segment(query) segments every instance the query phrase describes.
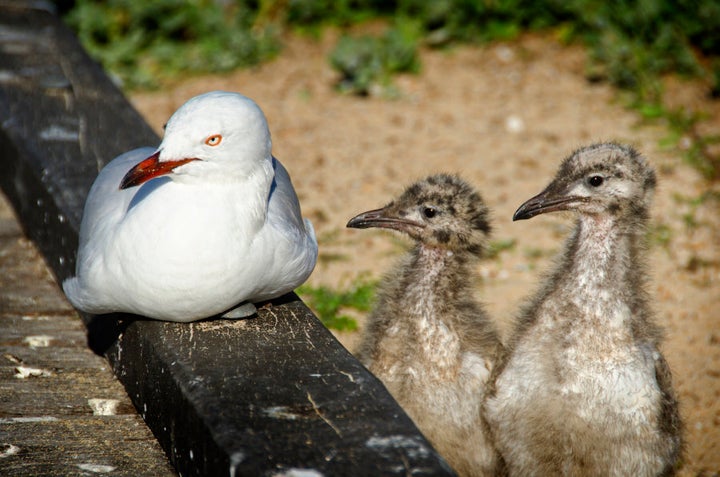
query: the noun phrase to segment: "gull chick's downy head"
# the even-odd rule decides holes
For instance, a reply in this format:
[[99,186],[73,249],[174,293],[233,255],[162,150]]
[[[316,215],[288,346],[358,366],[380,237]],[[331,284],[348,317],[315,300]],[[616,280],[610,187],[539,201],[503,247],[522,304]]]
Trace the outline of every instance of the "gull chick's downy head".
[[436,174],[414,183],[405,190],[401,196],[384,207],[359,214],[348,222],[347,227],[354,228],[368,228],[372,227],[390,229],[404,233],[425,246],[441,248],[456,252],[470,252],[478,255],[486,244],[491,228],[489,222],[489,212],[480,195],[469,185],[457,176],[446,174]]
[[523,203],[514,214],[513,220],[525,220],[544,213],[559,211],[576,211],[582,214],[592,215],[607,214],[621,218],[646,218],[649,206],[656,183],[656,178],[654,172],[643,156],[631,147],[614,143],[600,143],[577,150],[563,161],[555,178],[542,192]]

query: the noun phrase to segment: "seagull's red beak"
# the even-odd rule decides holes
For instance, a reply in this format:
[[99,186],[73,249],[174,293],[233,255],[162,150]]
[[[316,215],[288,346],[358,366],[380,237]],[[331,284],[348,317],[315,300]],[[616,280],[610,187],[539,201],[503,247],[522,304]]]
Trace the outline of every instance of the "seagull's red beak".
[[131,169],[127,173],[123,178],[118,189],[124,189],[142,184],[154,178],[168,173],[178,167],[187,163],[198,159],[194,158],[166,161],[159,161],[159,156],[160,152],[158,151],[151,156],[137,164]]

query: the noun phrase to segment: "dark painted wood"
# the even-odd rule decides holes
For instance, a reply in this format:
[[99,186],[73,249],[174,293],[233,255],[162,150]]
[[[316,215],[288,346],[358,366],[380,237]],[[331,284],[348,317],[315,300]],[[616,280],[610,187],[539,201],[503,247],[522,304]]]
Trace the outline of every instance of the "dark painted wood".
[[[133,402],[181,475],[276,475],[295,469],[307,469],[309,475],[453,475],[447,466],[379,382],[348,353],[295,295],[291,293],[251,319],[242,321],[212,320],[191,324],[159,322],[126,315],[85,317],[90,347],[107,356]],[[157,144],[159,140],[54,14],[17,4],[0,4],[0,184],[14,205],[26,234],[36,242],[59,282],[72,273],[82,206],[90,186],[99,169],[117,154],[135,147]]]

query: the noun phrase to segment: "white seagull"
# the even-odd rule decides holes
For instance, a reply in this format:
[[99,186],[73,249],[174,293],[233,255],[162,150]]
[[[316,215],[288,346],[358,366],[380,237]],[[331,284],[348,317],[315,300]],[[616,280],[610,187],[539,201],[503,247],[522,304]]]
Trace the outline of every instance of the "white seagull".
[[192,98],[177,110],[167,123],[164,138],[157,149],[141,148],[120,155],[102,169],[89,192],[81,224],[75,277],[65,280],[62,287],[75,308],[93,314],[127,312],[165,321],[188,322],[221,314],[229,319],[249,316],[256,311],[254,303],[269,300],[291,291],[307,279],[315,266],[318,249],[313,227],[307,219],[303,220],[298,199],[287,171],[271,152],[271,140],[266,118],[254,101],[238,93],[215,91]]

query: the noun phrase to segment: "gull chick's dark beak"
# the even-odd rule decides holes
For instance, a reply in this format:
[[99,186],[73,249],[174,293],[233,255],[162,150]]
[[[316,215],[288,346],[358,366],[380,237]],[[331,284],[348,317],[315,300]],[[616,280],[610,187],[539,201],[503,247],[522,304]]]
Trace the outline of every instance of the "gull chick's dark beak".
[[398,217],[390,213],[387,206],[384,208],[371,210],[361,213],[349,220],[346,227],[362,229],[369,228],[381,228],[394,230],[407,233],[409,229],[422,227],[422,225],[411,220]]
[[551,212],[563,210],[567,210],[571,204],[586,201],[584,197],[563,194],[562,192],[558,192],[549,187],[542,192],[523,203],[516,211],[513,216],[513,221],[524,220],[530,219],[538,215]]

